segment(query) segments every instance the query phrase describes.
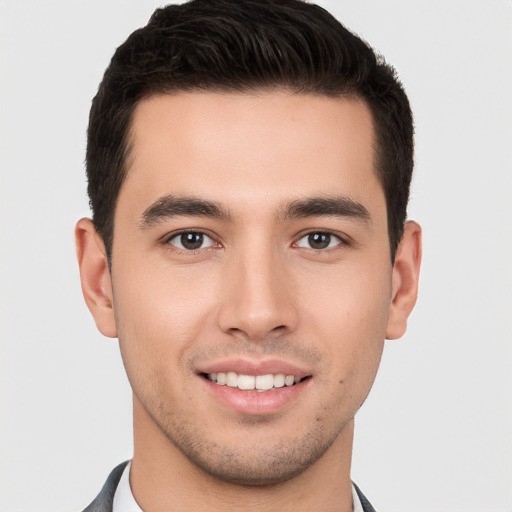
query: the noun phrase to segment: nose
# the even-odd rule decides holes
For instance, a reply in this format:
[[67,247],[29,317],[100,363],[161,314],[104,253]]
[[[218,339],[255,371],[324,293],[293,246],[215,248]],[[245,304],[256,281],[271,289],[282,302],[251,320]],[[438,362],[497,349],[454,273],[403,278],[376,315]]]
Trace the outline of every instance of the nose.
[[255,341],[263,341],[289,333],[296,329],[298,318],[297,310],[295,306],[293,281],[284,261],[267,249],[256,252],[252,251],[231,259],[225,271],[223,299],[218,314],[218,325],[221,330],[232,335]]

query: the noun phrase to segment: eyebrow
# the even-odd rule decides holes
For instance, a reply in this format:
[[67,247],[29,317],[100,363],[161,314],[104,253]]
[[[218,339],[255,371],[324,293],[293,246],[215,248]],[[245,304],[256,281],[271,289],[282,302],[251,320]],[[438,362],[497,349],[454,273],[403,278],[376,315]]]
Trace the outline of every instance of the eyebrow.
[[139,228],[145,229],[153,226],[170,218],[178,216],[196,216],[227,220],[230,216],[229,212],[223,208],[220,204],[210,201],[194,197],[166,195],[158,199],[143,212],[139,221]]
[[371,218],[369,213],[364,205],[345,196],[329,196],[325,197],[316,197],[293,201],[286,207],[282,215],[286,219],[322,216],[348,217],[365,223],[369,223]]
[[[191,196],[179,196],[167,195],[158,199],[147,208],[140,217],[139,224],[140,229],[146,229],[177,216],[197,216],[225,220],[230,220],[231,216],[229,212],[218,203],[211,201]],[[370,215],[368,211],[362,204],[344,196],[336,196],[332,197],[315,197],[292,201],[286,206],[279,216],[284,220],[289,219],[322,216],[328,216],[347,217],[367,223],[370,221]]]

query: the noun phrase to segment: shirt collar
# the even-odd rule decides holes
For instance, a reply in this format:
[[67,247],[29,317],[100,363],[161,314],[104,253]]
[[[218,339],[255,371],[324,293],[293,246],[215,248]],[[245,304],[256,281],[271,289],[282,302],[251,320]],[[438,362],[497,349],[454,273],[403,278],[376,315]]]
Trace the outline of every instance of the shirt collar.
[[[132,493],[129,481],[129,476],[131,464],[130,462],[125,468],[122,475],[115,493],[113,504],[113,512],[143,512],[137,503]],[[354,486],[352,486],[353,512],[364,512],[359,498]]]

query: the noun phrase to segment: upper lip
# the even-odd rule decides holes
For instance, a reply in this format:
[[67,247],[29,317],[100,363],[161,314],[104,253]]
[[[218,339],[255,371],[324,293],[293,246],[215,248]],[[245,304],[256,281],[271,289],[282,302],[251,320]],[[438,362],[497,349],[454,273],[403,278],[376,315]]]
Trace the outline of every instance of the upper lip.
[[274,374],[279,374],[292,375],[296,377],[303,378],[311,375],[310,371],[287,362],[275,359],[261,361],[257,361],[242,359],[233,359],[209,363],[198,367],[198,373],[202,374],[206,374],[224,372],[234,372],[240,374],[256,376],[261,375]]

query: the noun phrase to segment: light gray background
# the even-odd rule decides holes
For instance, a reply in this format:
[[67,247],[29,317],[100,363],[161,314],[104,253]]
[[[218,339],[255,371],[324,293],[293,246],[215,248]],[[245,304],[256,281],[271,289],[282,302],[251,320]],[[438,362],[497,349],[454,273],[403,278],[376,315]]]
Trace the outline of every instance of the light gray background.
[[[416,170],[409,216],[421,222],[424,229],[424,256],[420,298],[404,340],[388,342],[375,388],[357,418],[353,476],[381,512],[487,512],[512,510],[512,269],[512,125],[512,4],[511,0],[327,1],[319,2],[378,49],[396,66],[409,94],[415,114],[417,139]],[[74,253],[73,230],[75,221],[88,213],[83,166],[86,124],[90,102],[115,47],[134,29],[144,24],[157,4],[148,0],[28,1],[0,0],[1,87],[0,120],[1,317],[0,418],[0,511],[5,512],[55,512],[81,509],[97,494],[110,468],[131,455],[131,400],[116,342],[98,334],[82,299]]]

